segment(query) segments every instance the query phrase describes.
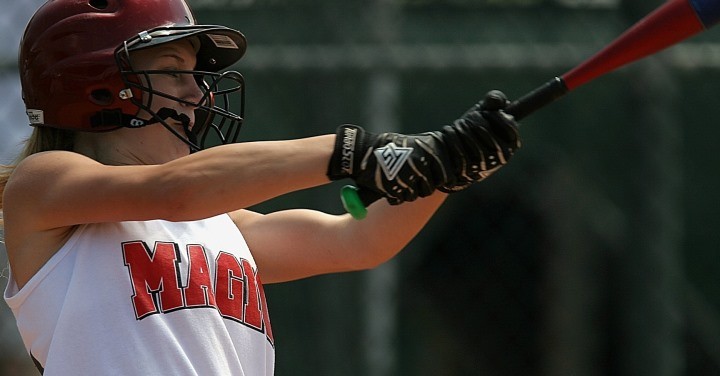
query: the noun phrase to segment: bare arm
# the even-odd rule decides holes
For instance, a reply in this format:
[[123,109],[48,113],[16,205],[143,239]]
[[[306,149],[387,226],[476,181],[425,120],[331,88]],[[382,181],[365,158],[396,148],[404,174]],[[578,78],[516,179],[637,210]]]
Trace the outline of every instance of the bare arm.
[[231,214],[247,241],[258,265],[259,272],[264,283],[273,283],[294,280],[321,274],[373,268],[392,258],[415,237],[446,198],[446,194],[437,192],[431,196],[397,206],[388,205],[384,199],[370,206],[368,217],[360,222],[346,214],[337,216],[309,210],[292,210],[263,215],[242,210]]
[[209,149],[161,165],[143,166],[106,166],[73,152],[47,152],[28,157],[14,172],[6,188],[6,216],[27,223],[36,230],[40,230],[86,223],[157,219],[179,220],[194,220],[246,207],[289,192],[323,184],[329,181],[325,175],[334,137],[330,135],[297,140],[232,144]]

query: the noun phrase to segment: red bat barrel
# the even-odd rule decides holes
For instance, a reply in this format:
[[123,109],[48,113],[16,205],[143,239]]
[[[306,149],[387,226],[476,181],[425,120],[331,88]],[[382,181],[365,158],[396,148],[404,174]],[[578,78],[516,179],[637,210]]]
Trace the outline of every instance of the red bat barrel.
[[642,19],[597,53],[560,77],[556,77],[512,103],[505,111],[520,119],[539,109],[563,96],[568,92],[600,76],[610,72],[622,66],[662,50],[690,37],[720,22],[720,0],[670,0]]
[[719,0],[672,0],[651,13],[625,32],[613,42],[595,55],[562,76],[568,90],[572,90],[591,80],[626,64],[662,50],[694,35],[713,25],[718,19]]

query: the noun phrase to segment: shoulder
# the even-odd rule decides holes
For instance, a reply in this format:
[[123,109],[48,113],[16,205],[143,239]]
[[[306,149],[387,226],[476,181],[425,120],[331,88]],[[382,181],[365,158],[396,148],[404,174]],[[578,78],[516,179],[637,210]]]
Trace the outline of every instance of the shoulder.
[[64,243],[73,232],[76,227],[72,225],[62,226],[43,226],[43,219],[55,213],[54,206],[46,200],[47,192],[54,190],[54,177],[66,172],[73,164],[94,163],[90,159],[79,154],[65,151],[50,151],[31,155],[20,162],[10,175],[3,194],[3,208],[6,248],[12,267],[14,277],[19,286],[23,286],[34,274]]
[[29,170],[36,171],[48,170],[55,167],[69,167],[73,164],[99,164],[99,162],[81,154],[75,152],[55,150],[36,153],[24,158],[16,167],[11,176],[16,175],[20,175]]
[[20,185],[40,188],[48,184],[37,184],[43,182],[47,183],[49,178],[51,180],[53,175],[61,175],[76,167],[87,167],[91,165],[100,165],[100,163],[88,157],[74,152],[66,151],[47,151],[30,155],[21,161],[13,170],[8,179],[7,190],[12,192],[14,186]]
[[[65,151],[47,151],[33,154],[20,161],[9,176],[5,192],[6,195],[14,193],[16,188],[42,187],[47,185],[48,174],[58,174],[66,170],[76,163],[87,163],[93,160],[76,153]],[[44,181],[47,184],[38,184]]]
[[[59,216],[58,204],[65,197],[57,192],[74,191],[77,187],[67,184],[68,176],[78,175],[76,172],[93,170],[90,166],[100,164],[87,157],[77,153],[66,151],[47,151],[31,155],[22,160],[13,170],[9,176],[3,192],[2,208],[5,221],[6,230],[10,231],[13,224],[31,230],[52,229],[59,227],[56,223],[44,227],[42,219]],[[77,223],[67,223],[68,227]]]
[[66,174],[73,169],[87,167],[93,164],[98,165],[99,163],[87,157],[77,153],[66,151],[48,151],[31,155],[22,160],[13,170],[8,178],[4,191],[3,205],[7,210],[7,206],[15,203],[25,205],[22,201],[32,197],[36,198],[35,194],[45,191],[51,188],[59,176]]

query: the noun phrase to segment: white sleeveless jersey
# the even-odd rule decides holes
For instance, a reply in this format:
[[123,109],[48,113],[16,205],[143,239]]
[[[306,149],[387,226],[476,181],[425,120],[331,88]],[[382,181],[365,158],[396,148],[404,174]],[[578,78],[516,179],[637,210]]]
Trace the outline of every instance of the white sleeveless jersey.
[[254,260],[242,235],[227,215],[191,222],[146,221],[83,225],[20,291],[11,277],[5,292],[5,299],[15,315],[20,333],[27,349],[45,371],[45,375],[272,375],[274,371],[274,342],[265,297]]

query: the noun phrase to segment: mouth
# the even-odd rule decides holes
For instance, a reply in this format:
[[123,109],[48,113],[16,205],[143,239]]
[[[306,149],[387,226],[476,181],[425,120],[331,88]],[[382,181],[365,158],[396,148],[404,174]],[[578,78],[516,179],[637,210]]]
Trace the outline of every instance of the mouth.
[[176,131],[181,134],[188,133],[192,132],[194,125],[193,123],[189,123],[173,121],[168,124]]

